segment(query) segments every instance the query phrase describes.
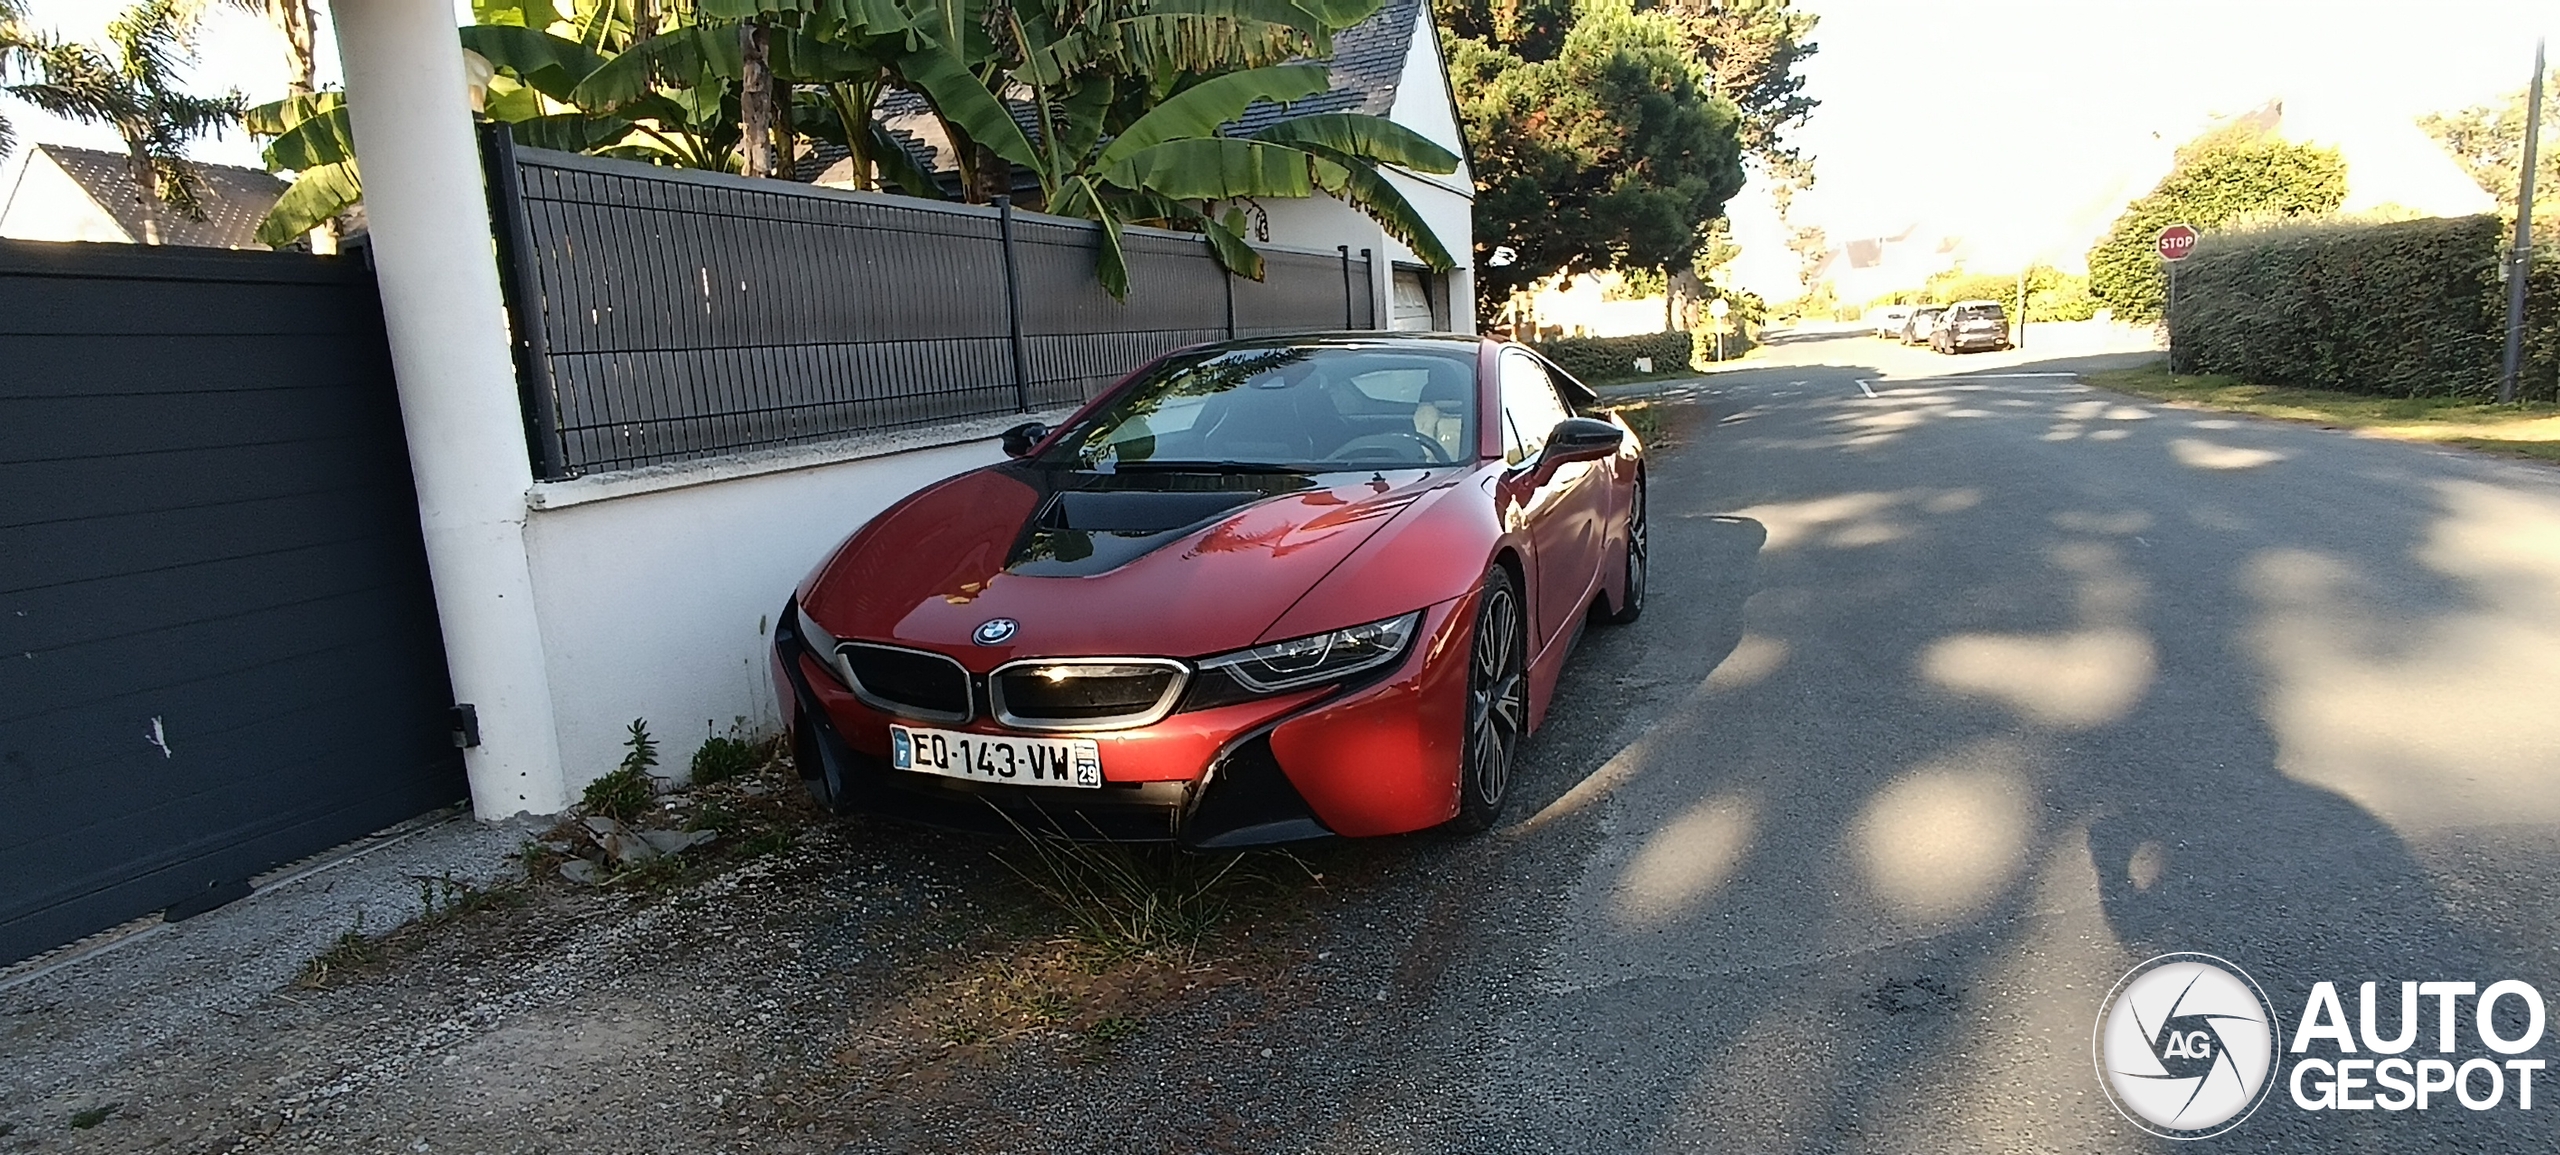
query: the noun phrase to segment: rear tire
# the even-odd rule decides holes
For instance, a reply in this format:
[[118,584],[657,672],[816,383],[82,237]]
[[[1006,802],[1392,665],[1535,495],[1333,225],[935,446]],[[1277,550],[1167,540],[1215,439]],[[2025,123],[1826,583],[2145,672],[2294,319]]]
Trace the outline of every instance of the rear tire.
[[1488,829],[1498,820],[1508,800],[1512,764],[1527,727],[1526,617],[1518,588],[1509,571],[1497,563],[1487,574],[1480,590],[1468,657],[1466,717],[1461,756],[1458,812],[1447,826],[1457,834],[1475,834]]
[[1632,486],[1626,538],[1625,568],[1621,595],[1604,620],[1619,625],[1634,623],[1644,610],[1649,552],[1646,504],[1646,488],[1643,475],[1639,472]]

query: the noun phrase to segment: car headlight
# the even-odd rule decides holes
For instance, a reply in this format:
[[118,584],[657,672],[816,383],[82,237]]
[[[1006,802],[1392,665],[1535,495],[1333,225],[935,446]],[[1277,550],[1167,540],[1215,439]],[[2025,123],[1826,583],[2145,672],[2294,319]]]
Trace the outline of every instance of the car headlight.
[[1247,691],[1268,694],[1334,681],[1387,664],[1403,654],[1421,621],[1420,610],[1385,620],[1214,656],[1197,663],[1202,672],[1222,672]]
[[817,625],[802,607],[794,603],[795,623],[803,644],[838,680],[850,685],[841,657],[841,641]]

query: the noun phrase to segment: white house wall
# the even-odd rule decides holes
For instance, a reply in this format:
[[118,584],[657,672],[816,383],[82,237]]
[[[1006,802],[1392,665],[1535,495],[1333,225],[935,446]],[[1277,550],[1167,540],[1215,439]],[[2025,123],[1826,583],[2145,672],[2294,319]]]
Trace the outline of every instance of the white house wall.
[[1387,118],[1441,145],[1462,158],[1457,172],[1433,178],[1445,182],[1454,190],[1470,196],[1473,187],[1472,175],[1465,163],[1466,147],[1446,75],[1436,27],[1426,5],[1417,20],[1395,98]]
[[[995,440],[989,439],[623,495],[530,511],[525,531],[548,662],[565,784],[571,798],[621,759],[628,722],[644,717],[661,745],[661,774],[679,774],[707,731],[724,733],[741,718],[750,732],[769,733],[778,725],[778,707],[767,671],[772,619],[796,586],[841,539],[896,501],[932,482],[1003,458]],[[536,503],[576,500],[585,481],[536,486]]]
[[0,237],[29,240],[131,243],[133,239],[72,177],[38,147],[29,146],[6,174],[5,203],[0,205]]

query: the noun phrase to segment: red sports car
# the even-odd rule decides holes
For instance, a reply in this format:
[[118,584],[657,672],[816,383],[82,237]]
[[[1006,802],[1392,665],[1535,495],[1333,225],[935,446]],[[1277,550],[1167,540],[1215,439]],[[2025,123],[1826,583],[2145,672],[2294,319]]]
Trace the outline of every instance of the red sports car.
[[1646,552],[1643,456],[1637,439],[1578,382],[1521,346],[1443,335],[1350,334],[1225,342],[1170,352],[1114,386],[1056,429],[1027,424],[1006,434],[1011,461],[960,475],[912,494],[853,534],[801,586],[780,617],[773,665],[802,776],[827,806],[984,830],[1019,822],[1085,838],[1174,840],[1203,848],[1492,824],[1504,808],[1517,745],[1541,720],[1568,652],[1591,615],[1630,621],[1643,609]]

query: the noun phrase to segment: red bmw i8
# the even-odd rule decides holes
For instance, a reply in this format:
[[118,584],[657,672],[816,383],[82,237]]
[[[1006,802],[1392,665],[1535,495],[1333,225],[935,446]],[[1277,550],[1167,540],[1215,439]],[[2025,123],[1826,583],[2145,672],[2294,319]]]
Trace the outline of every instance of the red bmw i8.
[[1006,434],[1008,460],[917,491],[852,534],[795,592],[776,629],[774,671],[803,780],[826,806],[980,830],[1017,823],[1086,838],[1177,841],[1202,848],[1491,825],[1505,807],[1517,746],[1541,722],[1568,652],[1591,616],[1629,622],[1643,609],[1647,557],[1643,457],[1637,437],[1578,382],[1521,346],[1474,337],[1369,333],[1234,341],[1173,351],[1129,376],[1054,429],[1028,424]]

